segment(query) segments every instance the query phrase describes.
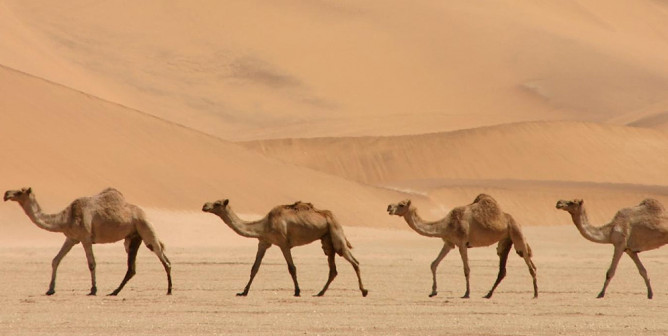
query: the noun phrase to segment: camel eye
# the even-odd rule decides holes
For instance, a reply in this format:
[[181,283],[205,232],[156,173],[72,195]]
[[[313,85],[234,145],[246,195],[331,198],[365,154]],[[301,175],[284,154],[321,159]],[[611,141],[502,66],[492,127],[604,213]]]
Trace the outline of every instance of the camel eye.
[[215,201],[217,202],[214,202],[214,206],[218,206],[217,207],[222,205],[223,204],[219,201]]

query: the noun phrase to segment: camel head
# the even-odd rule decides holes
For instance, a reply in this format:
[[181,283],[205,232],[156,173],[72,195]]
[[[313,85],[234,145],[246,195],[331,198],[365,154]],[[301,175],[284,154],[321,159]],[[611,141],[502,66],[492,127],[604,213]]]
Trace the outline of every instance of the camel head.
[[572,200],[559,200],[556,205],[556,208],[559,209],[566,211],[572,214],[579,214],[581,211],[583,204],[583,200],[581,199],[576,199]]
[[391,204],[387,206],[387,211],[390,215],[403,216],[407,213],[409,209],[411,204],[411,200],[407,199],[395,204]]
[[32,192],[31,188],[23,188],[19,190],[9,190],[5,192],[4,197],[4,201],[12,200],[21,203],[29,198],[32,193]]
[[225,200],[218,200],[212,203],[210,202],[204,204],[202,210],[203,212],[207,212],[214,213],[223,209],[229,204],[229,200],[227,199],[223,199]]

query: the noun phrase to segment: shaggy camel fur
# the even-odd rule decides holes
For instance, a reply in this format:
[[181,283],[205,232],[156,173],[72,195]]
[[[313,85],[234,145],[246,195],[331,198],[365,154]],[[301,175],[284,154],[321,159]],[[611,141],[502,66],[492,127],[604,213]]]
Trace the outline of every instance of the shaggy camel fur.
[[172,287],[170,262],[164,253],[164,246],[157,237],[150,223],[146,220],[144,212],[137,206],[127,203],[121,193],[115,189],[109,188],[94,196],[78,198],[62,211],[56,214],[44,214],[41,209],[31,188],[24,188],[20,190],[10,190],[5,192],[4,199],[18,202],[28,216],[39,228],[52,232],[62,232],[66,237],[64,244],[52,262],[52,273],[50,285],[46,295],[51,295],[55,293],[56,272],[60,262],[73,246],[81,242],[83,246],[87,259],[92,281],[92,286],[89,295],[97,295],[95,269],[96,265],[92,247],[93,244],[111,243],[124,239],[126,251],[128,255],[128,268],[125,276],[118,288],[108,295],[117,295],[125,285],[135,274],[135,261],[137,253],[142,241],[156,254],[163,265],[167,274],[168,286],[167,294],[171,294]]
[[323,251],[328,256],[329,270],[329,277],[324,287],[316,296],[324,295],[330,284],[337,275],[335,260],[335,254],[339,254],[351,263],[358,277],[359,288],[364,296],[369,293],[363,286],[360,274],[359,263],[352,254],[350,250],[351,246],[344,234],[343,229],[330,211],[315,209],[312,204],[299,202],[289,205],[280,205],[275,207],[263,218],[257,221],[249,222],[241,220],[233,211],[229,204],[229,200],[226,199],[204,204],[202,211],[209,212],[218,216],[233,230],[239,235],[250,238],[257,238],[259,242],[255,261],[251,269],[250,279],[242,292],[236,295],[241,296],[247,296],[252,282],[257,273],[266,250],[273,245],[277,245],[281,250],[287,263],[289,272],[294,283],[294,296],[300,296],[300,289],[297,281],[296,268],[293,262],[291,251],[292,247],[308,244],[316,240],[321,239]]
[[498,241],[497,252],[500,258],[498,277],[485,298],[491,298],[494,291],[506,274],[506,263],[509,252],[514,243],[517,254],[523,257],[528,267],[533,280],[534,298],[538,296],[536,273],[536,268],[531,259],[531,248],[525,240],[518,223],[508,214],[502,212],[496,201],[490,195],[480,194],[472,204],[455,208],[448,213],[445,218],[432,222],[426,222],[417,215],[417,210],[408,199],[396,204],[390,204],[387,209],[389,214],[403,217],[411,228],[422,235],[430,237],[438,237],[444,240],[444,245],[436,259],[432,262],[431,267],[433,279],[432,291],[430,297],[437,295],[436,271],[440,262],[454,246],[458,247],[462,259],[466,281],[466,291],[462,298],[469,298],[470,291],[469,282],[470,271],[467,253],[467,248],[488,246]]
[[604,285],[597,298],[603,298],[606,290],[615,273],[619,261],[625,251],[634,262],[645,282],[647,289],[647,299],[652,299],[653,293],[647,272],[640,260],[637,253],[658,248],[668,243],[668,217],[663,206],[656,199],[645,199],[637,206],[630,208],[625,208],[618,211],[610,223],[597,227],[592,226],[589,222],[582,199],[574,200],[561,200],[557,202],[556,208],[566,211],[571,215],[573,222],[582,236],[595,243],[612,244],[614,248],[612,262],[606,274]]

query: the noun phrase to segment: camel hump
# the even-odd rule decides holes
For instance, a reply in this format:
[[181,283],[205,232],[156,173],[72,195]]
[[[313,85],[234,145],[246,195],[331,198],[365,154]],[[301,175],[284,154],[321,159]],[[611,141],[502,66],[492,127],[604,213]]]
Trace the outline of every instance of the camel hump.
[[112,187],[108,187],[101,191],[100,194],[109,194],[107,193],[117,194],[122,197],[123,197],[123,194],[118,190]]
[[649,213],[654,214],[660,214],[665,211],[664,207],[663,206],[658,200],[650,198],[644,200],[638,205],[641,207],[645,208]]
[[289,205],[285,205],[284,208],[287,209],[295,211],[314,211],[315,209],[312,203],[299,201],[297,201],[294,203]]
[[481,193],[474,199],[473,203],[478,203],[482,201],[489,200],[495,201],[491,196],[487,194]]
[[474,218],[480,222],[489,222],[503,218],[502,217],[503,213],[495,199],[488,195],[484,194],[479,194],[471,205],[472,214]]

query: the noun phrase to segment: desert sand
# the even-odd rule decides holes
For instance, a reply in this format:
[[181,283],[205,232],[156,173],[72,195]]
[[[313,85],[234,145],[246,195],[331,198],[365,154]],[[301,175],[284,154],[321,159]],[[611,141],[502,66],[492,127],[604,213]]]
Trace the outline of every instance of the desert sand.
[[[554,208],[558,199],[584,198],[593,224],[606,224],[620,208],[633,206],[650,197],[668,204],[668,5],[660,1],[426,1],[185,1],[97,2],[85,0],[41,1],[1,0],[0,11],[0,191],[31,186],[46,213],[59,212],[74,199],[114,187],[147,212],[173,263],[174,295],[165,297],[163,268],[151,252],[140,249],[137,274],[118,297],[86,297],[90,279],[82,249],[77,245],[61,264],[56,296],[45,296],[53,259],[65,237],[41,230],[12,201],[0,205],[0,333],[33,335],[176,334],[497,335],[590,334],[594,335],[667,334],[668,328],[662,316],[668,298],[666,248],[640,254],[653,282],[654,300],[647,300],[643,281],[629,258],[624,257],[604,299],[596,299],[612,256],[612,246],[590,243],[579,235],[568,215]],[[511,254],[508,274],[491,300],[481,299],[495,279],[498,263],[494,247],[471,249],[472,299],[463,300],[464,278],[458,252],[451,252],[439,267],[439,295],[428,299],[431,283],[429,267],[443,242],[417,235],[401,219],[387,215],[387,204],[410,198],[425,219],[436,220],[456,206],[469,203],[480,193],[490,194],[523,225],[538,268],[539,298],[531,299],[531,279],[521,258]],[[246,283],[258,242],[235,235],[219,218],[199,211],[204,203],[227,197],[243,218],[259,218],[275,205],[306,201],[334,212],[355,248],[369,296],[361,298],[352,268],[339,257],[339,275],[323,298],[313,298],[327,278],[327,262],[319,243],[293,249],[303,297],[292,298],[292,283],[279,249],[270,249],[247,298],[234,296]],[[112,291],[125,273],[126,257],[121,243],[95,246],[100,294]]]

